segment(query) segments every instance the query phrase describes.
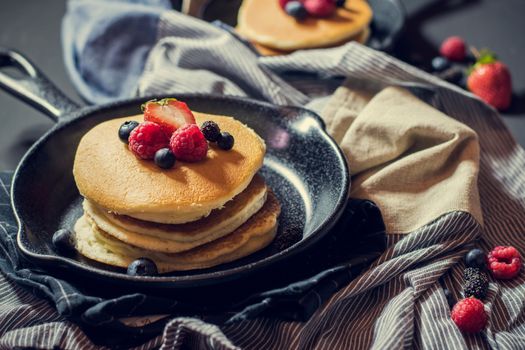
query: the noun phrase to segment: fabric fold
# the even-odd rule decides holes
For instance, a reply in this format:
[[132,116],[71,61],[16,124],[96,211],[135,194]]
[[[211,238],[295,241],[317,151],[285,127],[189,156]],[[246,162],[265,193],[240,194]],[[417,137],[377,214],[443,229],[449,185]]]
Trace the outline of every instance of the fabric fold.
[[322,114],[326,121],[328,129],[338,141],[348,160],[352,178],[351,197],[369,199],[378,204],[383,213],[388,233],[409,233],[449,212],[460,211],[471,213],[479,222],[483,222],[480,205],[477,183],[479,168],[479,146],[477,134],[470,128],[428,105],[401,87],[388,87],[373,96],[374,87],[348,82],[339,88],[327,104]]

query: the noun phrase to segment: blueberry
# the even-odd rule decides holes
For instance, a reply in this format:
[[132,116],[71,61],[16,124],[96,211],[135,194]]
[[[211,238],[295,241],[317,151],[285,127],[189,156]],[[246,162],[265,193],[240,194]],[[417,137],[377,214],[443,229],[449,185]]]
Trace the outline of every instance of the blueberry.
[[461,67],[455,66],[451,66],[450,68],[446,69],[438,74],[439,77],[451,83],[455,84],[459,84],[464,77],[465,76],[464,71]]
[[74,251],[75,243],[75,239],[74,235],[71,231],[64,229],[59,229],[53,234],[52,238],[52,242],[57,252],[64,254],[68,254]]
[[215,122],[211,121],[205,121],[201,126],[201,131],[207,140],[211,142],[215,142],[219,139],[220,135],[220,129],[218,125]]
[[295,1],[289,1],[285,6],[285,10],[287,14],[293,17],[298,20],[301,20],[305,18],[308,14],[304,6],[301,2],[297,1],[293,0]]
[[336,6],[339,7],[343,7],[345,5],[346,1],[347,0],[336,0]]
[[127,144],[131,131],[136,128],[139,124],[138,122],[134,121],[125,121],[120,127],[118,133],[119,137],[121,141]]
[[450,61],[445,58],[440,56],[436,56],[438,57],[433,58],[431,64],[434,71],[439,72],[440,72],[450,67]]
[[163,169],[169,169],[173,167],[176,161],[175,155],[173,154],[169,148],[162,148],[157,151],[154,156],[154,161],[157,166]]
[[444,288],[443,291],[448,303],[451,309],[453,307],[455,303],[454,298],[451,292],[446,288]]
[[468,267],[470,267],[482,269],[486,266],[486,254],[480,249],[476,248],[471,250],[466,254],[465,258],[465,262]]
[[234,137],[230,134],[227,132],[221,132],[220,137],[217,142],[218,146],[222,149],[225,150],[229,150],[233,147],[234,143]]
[[133,276],[153,276],[158,274],[158,270],[155,262],[148,258],[139,258],[130,263],[127,269],[127,274]]

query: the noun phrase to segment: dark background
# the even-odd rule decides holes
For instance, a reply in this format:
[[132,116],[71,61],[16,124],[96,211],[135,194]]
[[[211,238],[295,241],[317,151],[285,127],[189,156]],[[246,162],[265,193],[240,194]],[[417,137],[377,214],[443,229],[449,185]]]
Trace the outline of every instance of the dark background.
[[[451,35],[461,35],[469,44],[480,48],[487,47],[496,52],[501,60],[508,65],[512,75],[514,91],[513,105],[503,116],[505,121],[520,144],[525,146],[525,0],[402,0],[407,12],[406,30],[400,41],[396,55],[402,59],[428,62],[437,52],[437,48],[443,39]],[[82,102],[65,72],[60,41],[61,20],[65,10],[65,0],[0,0],[0,46],[13,48],[23,53],[33,60],[59,87],[75,101]],[[44,116],[0,90],[0,170],[14,169],[20,158],[30,145],[48,129],[52,126],[52,122]]]

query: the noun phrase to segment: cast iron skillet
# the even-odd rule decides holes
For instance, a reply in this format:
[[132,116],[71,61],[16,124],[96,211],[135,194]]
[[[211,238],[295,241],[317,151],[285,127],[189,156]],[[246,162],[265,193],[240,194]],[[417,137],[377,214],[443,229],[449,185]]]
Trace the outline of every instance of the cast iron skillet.
[[333,140],[326,134],[322,120],[314,113],[303,108],[277,106],[248,99],[196,94],[176,94],[175,97],[187,102],[194,111],[231,115],[250,126],[267,142],[267,154],[261,172],[282,203],[278,236],[289,233],[290,229],[303,231],[303,239],[286,249],[280,251],[275,243],[257,253],[238,261],[208,269],[150,277],[134,277],[126,275],[124,270],[91,261],[79,255],[65,257],[54,252],[51,242],[52,233],[61,228],[71,229],[75,221],[81,214],[81,200],[72,175],[72,168],[75,152],[80,139],[93,126],[108,119],[140,113],[139,105],[152,97],[135,98],[99,106],[80,108],[62,93],[27,59],[15,52],[0,48],[0,67],[16,67],[25,77],[16,79],[0,71],[0,87],[38,109],[55,121],[56,125],[34,144],[23,157],[14,174],[11,193],[13,209],[19,225],[17,244],[21,253],[37,265],[119,285],[141,285],[150,288],[185,288],[222,283],[247,276],[254,272],[271,267],[310,247],[329,232],[344,208],[349,186],[349,176],[344,156]]

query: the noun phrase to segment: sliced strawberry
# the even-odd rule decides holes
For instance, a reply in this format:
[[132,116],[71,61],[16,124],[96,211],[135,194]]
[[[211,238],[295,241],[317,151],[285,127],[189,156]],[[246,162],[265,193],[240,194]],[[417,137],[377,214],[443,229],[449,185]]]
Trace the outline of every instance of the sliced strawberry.
[[149,101],[142,105],[142,109],[144,113],[144,120],[156,123],[161,126],[168,137],[171,137],[174,131],[183,126],[189,124],[195,124],[196,122],[193,114],[186,104],[174,98],[166,98],[159,101],[155,100]]

